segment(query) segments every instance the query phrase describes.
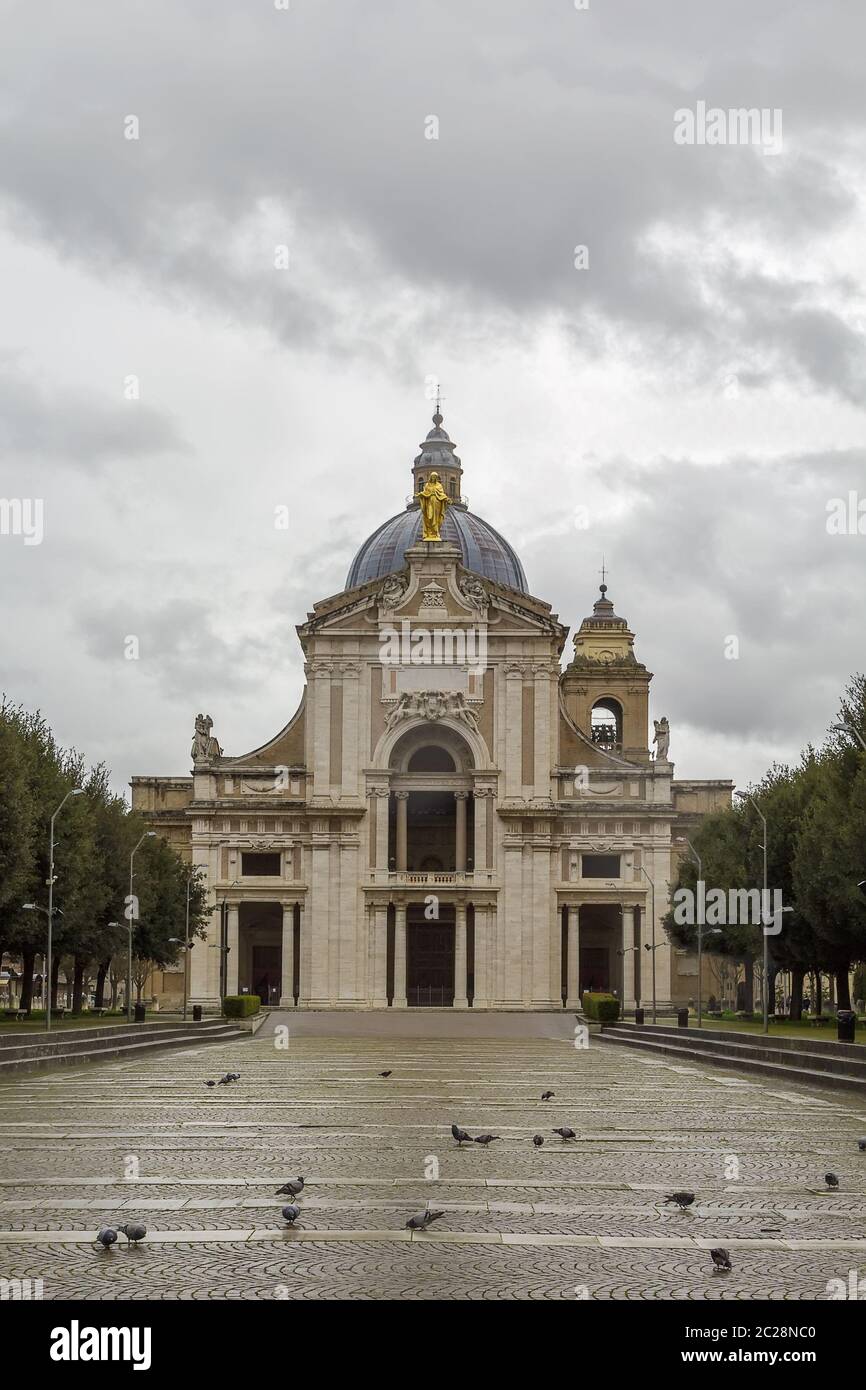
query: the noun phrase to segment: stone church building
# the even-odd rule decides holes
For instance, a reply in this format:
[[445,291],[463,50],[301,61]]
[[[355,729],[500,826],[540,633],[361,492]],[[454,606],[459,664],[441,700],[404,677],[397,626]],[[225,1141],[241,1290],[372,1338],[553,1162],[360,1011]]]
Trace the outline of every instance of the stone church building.
[[[650,673],[634,653],[634,635],[609,598],[604,584],[562,664],[568,631],[544,600],[532,595],[516,551],[464,500],[461,464],[438,411],[414,463],[412,496],[405,509],[382,524],[358,549],[342,592],[317,603],[297,630],[306,661],[306,685],[297,711],[267,743],[239,756],[224,755],[206,717],[197,717],[191,776],[133,778],[133,807],[205,874],[213,906],[208,941],[197,941],[190,955],[190,1000],[216,1010],[221,993],[255,993],[265,1005],[347,1009],[437,1007],[539,1010],[574,1006],[585,988],[616,991],[627,1009],[657,1001],[682,1003],[697,995],[696,957],[671,947],[661,926],[677,856],[703,814],[730,802],[731,782],[678,780],[669,757],[667,720],[655,720],[656,738],[649,744]],[[427,540],[419,495],[437,475],[445,496],[440,540]]]

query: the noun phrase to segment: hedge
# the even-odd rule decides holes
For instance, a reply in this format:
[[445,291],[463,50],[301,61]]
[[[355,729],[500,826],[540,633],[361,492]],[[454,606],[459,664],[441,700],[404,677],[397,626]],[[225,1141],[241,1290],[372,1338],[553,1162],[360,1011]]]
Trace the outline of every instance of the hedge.
[[246,1017],[255,1015],[260,1012],[261,1001],[259,996],[243,994],[245,995],[225,996],[222,1002],[223,1014],[227,1017]]
[[620,1008],[620,1002],[613,994],[599,993],[585,991],[582,997],[582,1003],[583,1011],[590,1020],[600,1022],[613,1022],[619,1018]]

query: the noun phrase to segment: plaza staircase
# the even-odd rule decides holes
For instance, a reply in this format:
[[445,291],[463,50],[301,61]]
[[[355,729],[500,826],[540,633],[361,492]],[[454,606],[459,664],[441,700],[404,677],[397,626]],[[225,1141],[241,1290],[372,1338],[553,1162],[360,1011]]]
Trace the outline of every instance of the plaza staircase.
[[827,1088],[841,1088],[856,1091],[866,1100],[866,1047],[857,1043],[849,1044],[817,1039],[774,1036],[726,1030],[699,1029],[660,1025],[642,1025],[621,1022],[603,1025],[597,1036],[603,1041],[629,1046],[648,1054],[661,1054],[685,1063],[706,1063],[735,1070],[746,1075],[778,1077],[791,1083]]
[[240,1029],[221,1019],[196,1022],[117,1024],[103,1027],[59,1029],[50,1035],[7,1032],[0,1034],[0,1078],[26,1070],[114,1059],[132,1060],[147,1056],[159,1049],[197,1045],[214,1042],[229,1042],[245,1040],[250,1036],[248,1031]]

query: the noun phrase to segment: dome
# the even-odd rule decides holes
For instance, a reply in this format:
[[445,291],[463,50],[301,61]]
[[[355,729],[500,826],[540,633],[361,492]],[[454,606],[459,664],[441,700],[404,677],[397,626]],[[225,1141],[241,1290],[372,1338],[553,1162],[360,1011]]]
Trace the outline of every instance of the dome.
[[[527,581],[520,560],[511,545],[487,522],[462,507],[451,506],[447,511],[441,532],[443,540],[461,547],[463,566],[497,583],[528,593]],[[366,540],[357,553],[349,570],[346,587],[351,588],[383,577],[404,567],[404,551],[420,540],[422,529],[420,508],[414,505],[384,523]]]
[[[462,468],[448,434],[441,428],[442,418],[438,410],[433,418],[434,426],[420,446],[421,452],[413,463],[413,497],[423,483],[424,477],[432,468],[437,471],[455,501],[447,510],[441,530],[442,540],[458,546],[466,568],[494,582],[525,593],[529,592],[522,565],[512,546],[486,521],[470,512],[461,496]],[[404,511],[384,522],[360,547],[350,567],[346,583],[347,590],[384,577],[403,568],[405,551],[421,540],[422,520],[419,505],[412,500]]]

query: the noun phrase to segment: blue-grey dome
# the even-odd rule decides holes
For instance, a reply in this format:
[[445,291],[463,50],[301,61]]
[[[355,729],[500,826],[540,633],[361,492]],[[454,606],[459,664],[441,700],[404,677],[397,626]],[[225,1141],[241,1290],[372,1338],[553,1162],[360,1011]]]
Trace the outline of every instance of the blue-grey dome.
[[[527,582],[520,560],[511,545],[487,522],[460,506],[448,507],[441,531],[442,539],[460,547],[465,568],[498,583],[528,594]],[[378,579],[403,568],[405,551],[421,539],[422,521],[420,509],[416,504],[388,520],[367,539],[356,554],[348,574],[346,587],[351,588]]]
[[[433,418],[434,427],[422,442],[413,467],[413,498],[418,493],[431,473],[437,474],[453,504],[447,510],[441,530],[442,539],[459,547],[465,568],[498,583],[528,594],[526,578],[519,558],[508,542],[485,521],[469,512],[462,490],[462,466],[452,441],[442,426],[443,421],[437,397],[437,408]],[[404,567],[404,552],[422,538],[422,518],[418,503],[411,501],[406,510],[385,522],[361,546],[350,567],[346,587],[352,588],[384,577]]]

